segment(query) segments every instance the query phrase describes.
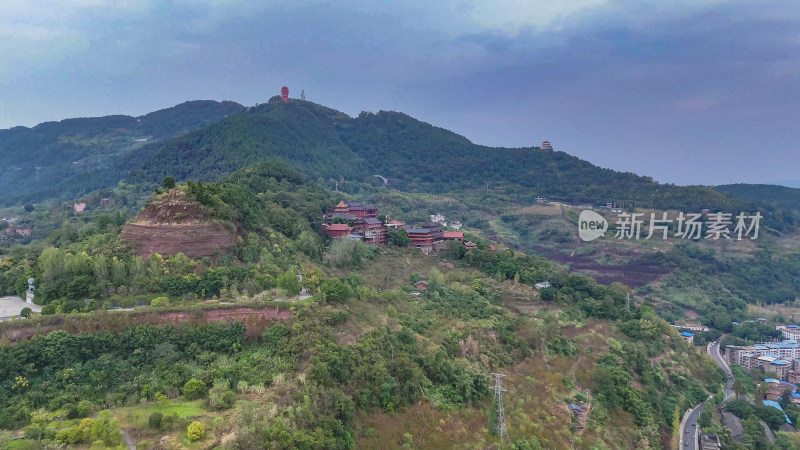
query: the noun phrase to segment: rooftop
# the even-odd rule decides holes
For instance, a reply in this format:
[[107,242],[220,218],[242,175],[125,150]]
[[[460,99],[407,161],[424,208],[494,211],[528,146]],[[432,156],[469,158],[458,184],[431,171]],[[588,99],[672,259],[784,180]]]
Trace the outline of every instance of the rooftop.
[[687,332],[681,332],[680,334],[685,337],[693,337],[694,335],[693,333]]
[[431,232],[431,230],[430,229],[422,228],[420,229],[410,228],[406,230],[407,233],[412,234],[412,233],[417,234],[426,234]]

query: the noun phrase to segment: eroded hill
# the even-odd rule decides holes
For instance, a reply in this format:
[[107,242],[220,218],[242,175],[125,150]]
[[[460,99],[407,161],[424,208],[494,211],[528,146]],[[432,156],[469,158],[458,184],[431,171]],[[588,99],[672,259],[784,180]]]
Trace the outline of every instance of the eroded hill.
[[123,227],[121,239],[133,243],[141,256],[148,257],[156,252],[162,255],[172,255],[181,252],[190,257],[213,257],[227,250],[236,240],[236,232],[229,227],[225,227],[221,222],[212,220],[212,215],[207,209],[188,198],[185,189],[178,187],[156,197],[151,202],[135,219]]

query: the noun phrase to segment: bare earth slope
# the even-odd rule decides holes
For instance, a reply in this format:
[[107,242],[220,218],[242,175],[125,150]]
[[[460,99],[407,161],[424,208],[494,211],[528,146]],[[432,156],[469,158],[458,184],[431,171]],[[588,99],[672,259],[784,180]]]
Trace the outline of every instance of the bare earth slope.
[[210,215],[199,206],[189,200],[179,187],[155,198],[132,222],[125,225],[120,239],[137,244],[139,253],[146,258],[156,252],[166,256],[181,252],[190,257],[213,257],[220,252],[224,252],[236,241],[236,234],[223,226],[210,220]]

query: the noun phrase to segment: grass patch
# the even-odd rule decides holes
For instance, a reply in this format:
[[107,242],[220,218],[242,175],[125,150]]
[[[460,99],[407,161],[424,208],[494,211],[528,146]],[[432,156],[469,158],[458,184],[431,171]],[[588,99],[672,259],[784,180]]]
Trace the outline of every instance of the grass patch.
[[24,439],[20,439],[9,442],[4,448],[4,450],[36,450],[40,448],[39,443],[34,440]]
[[165,416],[174,414],[183,418],[191,418],[210,414],[203,406],[204,400],[187,401],[173,400],[165,406],[160,405],[152,402],[130,407],[117,408],[113,410],[115,416],[120,422],[123,428],[128,429],[144,429],[149,427],[148,422],[149,416],[155,412],[159,412]]

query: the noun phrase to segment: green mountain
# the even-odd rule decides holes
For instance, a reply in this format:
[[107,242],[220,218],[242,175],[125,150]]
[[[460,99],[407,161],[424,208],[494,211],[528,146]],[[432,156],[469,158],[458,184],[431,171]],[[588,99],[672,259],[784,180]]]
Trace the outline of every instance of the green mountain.
[[216,122],[229,115],[242,111],[245,107],[233,102],[193,101],[137,117],[118,115],[94,118],[78,118],[40,124],[32,128],[17,127],[0,131],[0,193],[0,204],[8,205],[22,201],[41,201],[49,198],[70,199],[99,188],[116,185],[127,168],[120,164],[131,154],[164,141]]
[[[0,323],[0,430],[25,428],[19,448],[41,448],[38,440],[60,446],[87,444],[93,435],[103,434],[103,445],[118,446],[123,428],[141,448],[162,440],[171,449],[186,441],[189,419],[206,425],[206,436],[197,444],[215,448],[409,448],[466,448],[504,445],[490,430],[495,417],[490,388],[492,371],[505,374],[509,449],[566,449],[577,435],[584,448],[667,447],[679,437],[679,412],[717,392],[724,379],[721,371],[648,307],[627,303],[629,289],[618,283],[606,286],[538,257],[493,248],[489,241],[474,237],[477,247],[469,251],[455,241],[438,258],[425,257],[417,249],[392,246],[382,249],[345,238],[324,242],[313,230],[335,196],[282,163],[263,162],[239,170],[215,183],[189,181],[153,195],[148,205],[132,223],[157,222],[165,235],[186,243],[171,231],[198,222],[219,224],[239,235],[233,244],[211,257],[190,259],[184,253],[143,255],[119,233],[123,220],[100,216],[76,229],[68,222],[40,244],[16,248],[0,261],[0,295],[25,292],[29,278],[34,277],[42,315]],[[577,415],[567,405],[582,404],[585,412]],[[552,286],[537,290],[534,284],[548,279]],[[423,293],[415,287],[420,278],[428,283]],[[135,310],[106,312],[112,305]],[[446,425],[431,433],[430,423]]]
[[777,208],[792,211],[800,211],[800,188],[794,188],[777,185],[757,184],[728,184],[714,187],[717,191],[731,194],[735,196],[749,201],[769,203]]
[[[151,147],[152,154],[141,152],[130,156],[147,159],[130,172],[127,181],[157,183],[169,174],[179,180],[194,179],[211,181],[260,160],[276,158],[288,163],[306,176],[330,188],[340,188],[343,182],[381,183],[376,175],[387,178],[389,188],[414,192],[449,193],[486,190],[500,191],[516,202],[533,202],[537,195],[574,204],[611,202],[617,205],[698,211],[705,208],[732,212],[762,210],[771,217],[774,206],[751,199],[744,199],[703,186],[681,186],[656,184],[651,178],[602,168],[562,152],[545,151],[539,148],[499,148],[476,145],[463,137],[397,112],[362,113],[354,118],[332,109],[309,102],[293,100],[284,103],[275,98],[267,103],[166,143],[159,148]],[[793,228],[792,217],[780,216],[778,220],[768,219],[775,229]]]
[[[59,160],[60,178],[44,167],[39,175],[53,181],[37,191],[34,172],[20,168],[15,178],[9,175],[3,181],[8,188],[13,180],[27,178],[20,188],[12,189],[2,203],[11,204],[36,198],[58,197],[63,199],[96,189],[114,186],[121,180],[136,184],[159,183],[167,174],[182,180],[214,181],[259,161],[280,160],[300,171],[305,177],[333,189],[348,190],[347,184],[381,184],[377,175],[386,178],[389,188],[412,192],[445,193],[492,191],[502,193],[515,202],[530,203],[538,196],[574,204],[589,203],[698,211],[705,208],[731,212],[763,210],[772,228],[779,230],[794,228],[794,220],[789,214],[772,217],[775,206],[750,198],[741,198],[703,186],[659,185],[648,177],[601,168],[563,152],[546,151],[539,148],[499,148],[476,145],[463,137],[397,112],[363,113],[354,118],[335,110],[306,101],[294,100],[284,103],[276,96],[265,104],[245,109],[236,104],[202,104],[207,114],[199,114],[187,104],[149,116],[133,127],[134,118],[116,117],[98,119],[103,126],[78,121],[74,127],[84,131],[71,134],[51,132],[49,140],[42,140],[36,150],[30,144],[27,159]],[[217,118],[221,120],[172,139],[136,145],[136,137],[150,135],[156,139],[202,125],[199,115],[208,123]],[[13,140],[0,136],[0,146],[11,147]],[[59,158],[51,157],[53,142],[58,142]],[[110,148],[119,150],[107,157],[100,156]],[[36,128],[49,129],[60,124],[45,124]],[[195,119],[187,119],[193,112]]]

